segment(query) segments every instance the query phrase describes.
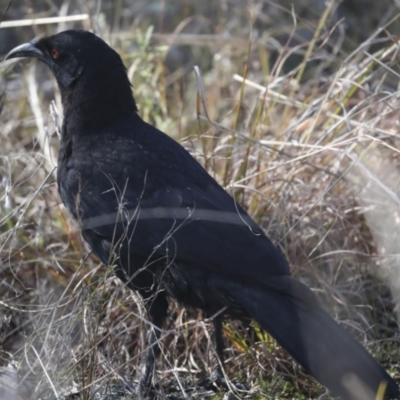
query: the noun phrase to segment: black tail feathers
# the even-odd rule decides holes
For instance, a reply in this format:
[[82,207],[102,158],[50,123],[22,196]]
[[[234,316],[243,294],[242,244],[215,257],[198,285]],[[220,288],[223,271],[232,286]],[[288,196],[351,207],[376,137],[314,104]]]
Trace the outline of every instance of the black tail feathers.
[[268,332],[276,339],[278,343],[290,353],[293,358],[321,383],[328,388],[335,394],[350,400],[400,399],[399,389],[396,383],[359,342],[354,339],[319,306],[316,300],[309,301],[314,298],[312,293],[305,285],[288,277],[281,277],[286,281],[278,291],[263,287],[237,284],[229,290],[231,296]]

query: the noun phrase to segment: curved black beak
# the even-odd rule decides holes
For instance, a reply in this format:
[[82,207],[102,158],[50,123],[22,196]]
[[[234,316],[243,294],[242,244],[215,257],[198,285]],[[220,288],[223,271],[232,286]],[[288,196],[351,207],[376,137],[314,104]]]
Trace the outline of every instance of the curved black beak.
[[42,51],[36,47],[37,42],[33,40],[33,42],[26,43],[18,46],[12,50],[5,56],[4,60],[7,60],[12,58],[27,57],[35,57],[40,59],[44,59],[44,55]]

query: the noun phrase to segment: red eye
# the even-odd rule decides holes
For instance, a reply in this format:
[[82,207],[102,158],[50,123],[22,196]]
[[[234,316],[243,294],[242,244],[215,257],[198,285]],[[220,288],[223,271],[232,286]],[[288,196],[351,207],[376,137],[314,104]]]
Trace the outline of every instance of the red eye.
[[55,59],[59,57],[60,54],[58,50],[54,49],[52,51],[52,55],[54,59],[55,57]]

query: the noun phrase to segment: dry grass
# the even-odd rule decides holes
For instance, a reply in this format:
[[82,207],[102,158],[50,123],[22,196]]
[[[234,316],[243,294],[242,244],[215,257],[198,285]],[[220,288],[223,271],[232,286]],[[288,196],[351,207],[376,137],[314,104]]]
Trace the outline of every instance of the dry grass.
[[[383,29],[346,55],[339,25],[327,30],[331,9],[314,24],[315,36],[301,43],[295,39],[304,21],[288,19],[279,29],[293,39],[282,44],[276,40],[272,29],[258,34],[256,25],[235,35],[190,34],[177,30],[174,35],[152,35],[152,30],[139,30],[142,22],[137,20],[129,30],[111,31],[107,21],[102,23],[102,35],[121,53],[131,76],[141,115],[181,142],[229,192],[237,198],[287,256],[295,276],[312,287],[328,310],[382,362],[395,378],[399,378],[398,324],[400,285],[398,262],[400,172],[399,167],[397,42],[389,35],[398,18],[393,13]],[[113,277],[111,269],[101,265],[89,252],[58,198],[54,175],[58,142],[54,113],[48,107],[54,97],[59,106],[59,97],[49,73],[39,65],[35,68],[9,62],[0,66],[5,86],[0,130],[1,200],[0,332],[3,393],[18,393],[18,399],[81,398],[131,398],[144,346],[143,334],[149,327],[139,299]],[[267,336],[254,327],[228,320],[224,327],[227,338],[227,375],[245,383],[252,389],[246,398],[331,398]],[[165,390],[181,398],[221,398],[213,392],[192,391],[193,384],[211,372],[212,364],[211,324],[195,311],[172,306],[163,337],[158,376]],[[162,59],[169,43],[193,44],[194,58],[209,59],[209,68],[200,68],[201,73],[167,75]],[[238,7],[238,21],[250,20],[248,10]],[[290,55],[295,53],[300,61],[294,64]],[[379,51],[372,50],[379,41]]]

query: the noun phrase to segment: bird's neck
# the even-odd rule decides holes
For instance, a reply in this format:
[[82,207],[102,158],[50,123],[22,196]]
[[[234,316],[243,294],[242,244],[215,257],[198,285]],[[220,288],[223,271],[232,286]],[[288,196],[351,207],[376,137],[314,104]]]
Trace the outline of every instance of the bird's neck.
[[61,91],[64,115],[64,121],[68,121],[76,134],[95,132],[124,118],[137,113],[137,107],[133,96],[131,87],[127,77],[125,71],[111,71],[107,74],[95,72],[81,78],[77,84],[66,88],[60,87]]

